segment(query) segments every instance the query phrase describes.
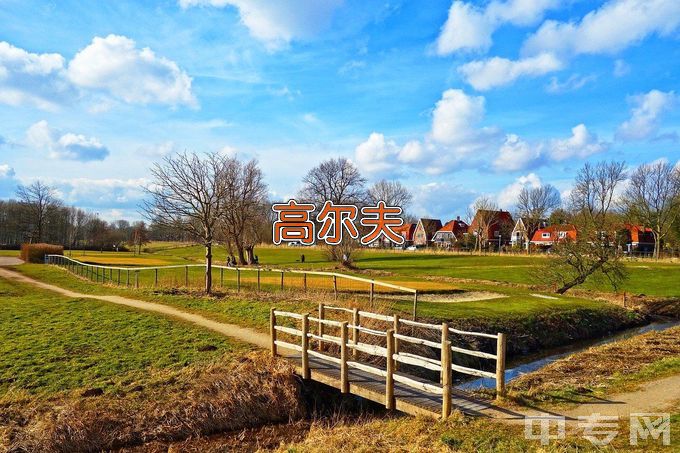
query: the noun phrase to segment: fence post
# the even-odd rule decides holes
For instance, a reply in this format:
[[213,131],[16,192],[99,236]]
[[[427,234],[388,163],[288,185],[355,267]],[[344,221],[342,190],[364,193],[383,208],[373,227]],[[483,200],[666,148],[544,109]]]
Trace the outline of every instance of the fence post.
[[337,283],[337,276],[334,275],[333,278],[334,296],[334,297],[337,301],[338,294]]
[[157,287],[158,285],[158,267],[157,269],[156,267],[155,272],[154,287]]
[[302,367],[302,374],[303,379],[310,379],[309,358],[308,352],[309,346],[309,339],[308,335],[309,329],[309,323],[308,314],[304,314],[302,318],[302,349],[301,353]]
[[129,287],[130,285],[130,271],[128,268],[126,271],[126,287]]
[[496,394],[497,398],[504,397],[505,395],[505,365],[506,343],[506,338],[504,333],[498,333],[497,344],[497,353],[496,376]]
[[306,291],[307,291],[307,273],[304,273],[303,276],[303,290]]
[[441,365],[443,373],[442,376],[442,419],[445,419],[449,417],[451,413],[451,380],[452,376],[451,361],[451,341],[446,341],[442,346],[442,350]]
[[[444,322],[442,325],[441,341],[442,355],[447,343],[449,343],[449,334],[448,323]],[[443,366],[440,375],[440,383],[444,383],[445,376],[446,372]],[[442,356],[442,364],[444,360]],[[449,349],[449,355],[451,352]]]
[[110,271],[110,279],[109,277],[110,282],[113,282],[113,268],[111,268]]
[[135,271],[135,289],[138,289],[139,287],[139,271]]
[[280,280],[280,290],[283,291],[284,287],[284,273],[285,272],[281,271]]
[[[398,334],[399,332],[399,327],[400,317],[398,314],[394,314],[393,319],[394,317],[393,330],[394,330],[394,334]],[[399,343],[399,339],[395,338],[393,340],[394,348],[392,349],[394,349],[393,353],[395,354],[399,354],[400,345]],[[394,365],[394,370],[396,371],[397,370],[399,366],[399,362],[395,361],[393,365]]]
[[117,285],[120,286],[121,282],[121,269],[119,268],[117,272],[118,276],[117,274]]
[[275,357],[277,354],[276,336],[277,337],[275,326],[276,326],[276,316],[275,314],[276,308],[272,307],[270,310],[270,337],[271,341],[270,346],[272,356]]
[[224,275],[224,268],[220,268],[220,287],[223,287]]
[[[354,345],[357,345],[359,341],[359,331],[358,327],[360,324],[360,317],[358,308],[354,308],[352,312],[352,322],[353,326],[352,333],[352,341]],[[358,350],[355,348],[353,348],[352,353],[354,359],[356,360],[358,356]]]
[[239,268],[236,269],[237,277],[237,293],[240,292],[241,283],[240,270]]
[[370,304],[373,304],[374,298],[374,284],[375,283],[371,282],[370,287],[369,300]]
[[189,288],[189,267],[187,266],[185,266],[185,287]]
[[417,290],[414,294],[413,305],[413,320],[416,321],[417,317],[417,309],[418,295]]
[[259,267],[257,270],[257,290],[260,291],[260,273],[261,271]]
[[348,364],[347,365],[348,358],[347,344],[348,340],[348,324],[346,321],[341,323],[341,366],[341,392],[346,394],[349,393],[349,387]]
[[[319,303],[318,310],[318,316],[319,320],[318,325],[318,331],[319,337],[323,337],[325,329],[325,325],[322,321],[325,319],[325,307],[323,303]],[[320,339],[318,342],[318,350],[321,352],[325,348],[323,343]]]
[[391,410],[395,409],[394,386],[394,357],[393,359],[394,351],[394,331],[390,328],[386,333],[386,348],[387,352],[386,369],[386,379],[385,402],[386,409]]

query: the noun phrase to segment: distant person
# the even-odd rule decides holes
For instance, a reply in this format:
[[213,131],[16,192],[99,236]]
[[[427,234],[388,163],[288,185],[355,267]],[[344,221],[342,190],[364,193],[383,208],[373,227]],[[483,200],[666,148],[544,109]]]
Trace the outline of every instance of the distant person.
[[226,263],[227,267],[231,267],[232,265],[231,256],[228,256],[227,259]]
[[305,255],[303,254],[302,253],[300,259],[301,263],[304,263],[305,261]]

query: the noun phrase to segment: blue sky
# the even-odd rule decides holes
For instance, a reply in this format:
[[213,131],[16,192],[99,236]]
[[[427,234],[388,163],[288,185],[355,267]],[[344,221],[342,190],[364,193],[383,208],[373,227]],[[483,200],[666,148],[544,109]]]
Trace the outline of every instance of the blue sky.
[[57,187],[65,201],[98,212],[105,218],[135,218],[150,165],[164,155],[178,151],[217,151],[260,160],[274,198],[283,199],[295,194],[306,171],[327,157],[347,156],[371,179],[400,179],[416,195],[411,212],[448,219],[463,214],[476,197],[488,195],[510,210],[520,187],[551,183],[567,194],[574,174],[584,161],[625,160],[630,167],[659,159],[679,161],[680,2],[673,0],[503,0],[468,2],[453,1],[257,0],[192,0],[91,2],[0,0],[0,198],[12,197],[16,185],[40,178]]

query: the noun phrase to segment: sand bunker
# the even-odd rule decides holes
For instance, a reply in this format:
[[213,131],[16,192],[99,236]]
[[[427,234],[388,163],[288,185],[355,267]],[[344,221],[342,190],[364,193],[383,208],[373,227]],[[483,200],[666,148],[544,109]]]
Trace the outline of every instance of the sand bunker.
[[502,294],[483,291],[471,291],[467,292],[463,292],[454,294],[418,294],[418,301],[437,303],[458,303],[462,302],[483,301],[509,297]]

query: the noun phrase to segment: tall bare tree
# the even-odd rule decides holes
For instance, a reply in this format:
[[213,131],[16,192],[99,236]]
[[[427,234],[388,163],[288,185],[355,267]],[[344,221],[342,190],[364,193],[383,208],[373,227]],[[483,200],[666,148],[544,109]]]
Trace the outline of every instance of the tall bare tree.
[[630,175],[630,183],[627,188],[622,203],[627,214],[633,222],[640,223],[646,227],[651,228],[655,240],[654,257],[659,258],[662,242],[671,231],[673,223],[680,217],[680,169],[667,162],[660,161],[655,163],[641,165]]
[[[335,204],[363,204],[366,200],[365,184],[366,180],[361,174],[355,165],[345,158],[326,160],[311,170],[303,179],[303,187],[300,193],[301,198],[316,205],[318,210],[327,200]],[[329,258],[344,265],[350,265],[359,247],[358,241],[345,237],[340,244],[325,247]]]
[[228,158],[226,167],[227,171],[222,175],[225,180],[226,192],[223,204],[225,208],[220,216],[220,226],[229,245],[236,248],[240,264],[252,264],[254,260],[254,247],[260,237],[254,233],[260,231],[265,209],[271,211],[270,207],[265,207],[267,199],[267,186],[264,181],[262,173],[256,160],[243,163],[235,158]]
[[472,209],[474,212],[470,225],[472,231],[475,236],[475,250],[481,252],[483,245],[489,241],[489,231],[498,223],[499,219],[497,215],[498,205],[489,197],[484,196],[477,199],[473,204]]
[[[545,185],[538,187],[523,187],[518,195],[517,206],[518,214],[522,217],[527,233],[529,240],[534,232],[541,227],[541,222],[546,219],[550,213],[561,205],[561,199],[559,191],[551,185]],[[529,244],[527,240],[527,251]]]
[[144,221],[139,221],[134,223],[131,227],[130,237],[128,239],[129,244],[132,245],[134,253],[141,254],[141,247],[149,242],[150,242],[149,235],[149,231]]
[[35,241],[42,242],[46,225],[46,221],[51,211],[61,206],[61,202],[57,197],[55,189],[38,180],[27,186],[20,185],[16,192],[17,196],[22,203],[26,206],[29,213],[33,227],[33,234],[31,236],[31,242]]
[[406,187],[398,181],[390,181],[383,179],[371,185],[367,192],[367,202],[375,206],[379,201],[383,200],[387,206],[397,206],[402,207],[404,213],[405,212],[412,199],[412,195]]
[[229,207],[224,205],[228,199],[228,182],[229,159],[216,153],[200,156],[194,153],[184,153],[165,157],[161,163],[155,164],[151,171],[154,182],[145,189],[150,199],[144,202],[145,216],[157,224],[185,231],[199,240],[205,248],[205,291],[208,295],[212,290],[212,248],[220,216]]
[[557,259],[547,262],[542,276],[557,286],[557,293],[562,294],[592,277],[607,280],[615,289],[625,279],[626,275],[615,246],[616,225],[617,221],[614,211],[616,190],[625,179],[624,162],[601,162],[594,166],[587,162],[578,172],[575,181],[575,185],[570,195],[570,206],[574,215],[573,219],[577,230],[577,240],[562,240],[553,248]]

